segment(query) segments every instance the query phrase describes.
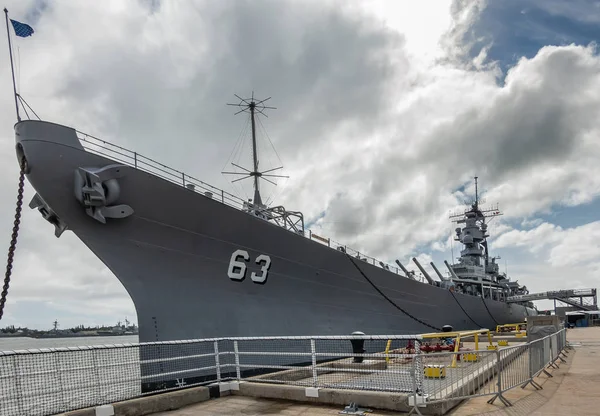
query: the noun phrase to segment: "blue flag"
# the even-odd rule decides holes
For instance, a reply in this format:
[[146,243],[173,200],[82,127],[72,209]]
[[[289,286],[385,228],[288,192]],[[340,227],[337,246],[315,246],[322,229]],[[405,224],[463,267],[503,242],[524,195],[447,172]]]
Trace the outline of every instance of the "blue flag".
[[12,19],[10,19],[11,22],[15,31],[15,34],[20,37],[26,37],[31,36],[34,32],[33,28],[27,24],[16,21]]

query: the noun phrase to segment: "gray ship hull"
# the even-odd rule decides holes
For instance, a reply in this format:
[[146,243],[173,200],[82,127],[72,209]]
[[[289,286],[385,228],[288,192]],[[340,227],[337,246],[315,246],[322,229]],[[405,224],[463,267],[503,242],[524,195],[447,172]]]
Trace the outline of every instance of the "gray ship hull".
[[[496,324],[520,322],[536,311],[517,304],[512,304],[461,294],[409,279],[369,263],[354,259],[364,277],[346,254],[188,189],[133,167],[122,167],[119,202],[133,207],[134,213],[126,218],[108,219],[105,224],[91,218],[74,195],[76,170],[81,167],[100,168],[118,162],[84,150],[72,129],[47,122],[23,121],[15,125],[17,145],[21,147],[29,166],[28,180],[47,205],[118,278],[133,300],[137,312],[140,342],[238,336],[302,335],[346,335],[358,330],[370,335],[434,332],[433,328],[451,325],[456,329],[494,328]],[[232,255],[237,249],[248,252],[247,270],[243,281],[228,277]],[[255,263],[262,256],[269,255],[270,262]],[[404,311],[399,309],[377,291],[374,285]]]

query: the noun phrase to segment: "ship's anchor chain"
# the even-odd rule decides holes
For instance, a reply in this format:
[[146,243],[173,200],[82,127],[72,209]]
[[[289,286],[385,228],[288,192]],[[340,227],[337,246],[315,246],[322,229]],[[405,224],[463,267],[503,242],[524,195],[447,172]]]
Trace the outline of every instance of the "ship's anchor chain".
[[0,297],[0,320],[2,319],[4,307],[6,302],[12,271],[12,267],[17,241],[18,233],[20,226],[21,215],[24,186],[25,173],[27,169],[26,161],[23,157],[20,161],[20,172],[17,197],[16,209],[12,235],[8,252],[8,256],[6,269],[4,283]]

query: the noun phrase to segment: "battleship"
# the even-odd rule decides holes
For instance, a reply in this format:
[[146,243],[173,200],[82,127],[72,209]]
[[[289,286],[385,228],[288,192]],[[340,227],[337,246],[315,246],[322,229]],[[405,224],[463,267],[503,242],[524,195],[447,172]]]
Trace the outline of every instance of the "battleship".
[[[449,273],[446,277],[431,263],[438,279],[432,278],[414,256],[413,261],[426,279],[420,279],[397,259],[395,265],[374,258],[305,228],[303,212],[289,210],[281,205],[263,202],[259,183],[280,177],[279,167],[260,171],[256,129],[257,118],[272,108],[265,104],[270,99],[238,98],[236,114],[247,113],[251,127],[252,167],[236,166],[243,171],[223,173],[240,176],[232,182],[252,178],[253,198],[241,198],[147,157],[65,125],[41,120],[16,89],[13,69],[13,84],[17,121],[14,127],[16,155],[20,172],[16,214],[0,306],[1,319],[9,285],[18,232],[25,179],[36,191],[28,206],[39,211],[58,237],[70,231],[114,274],[131,297],[137,313],[140,343],[227,337],[348,335],[358,330],[368,335],[411,334],[440,331],[449,325],[457,330],[491,328],[498,324],[521,322],[538,312],[530,301],[514,301],[515,296],[527,295],[527,289],[500,272],[494,257],[489,257],[487,219],[501,214],[496,210],[481,209],[476,184],[475,201],[462,213],[450,218],[463,226],[456,229],[456,238],[464,247],[457,262],[445,263]],[[161,366],[141,368],[143,377],[172,382],[172,373]],[[176,354],[173,348],[161,352],[152,348],[139,351],[143,358]],[[19,103],[28,117],[21,120]],[[29,118],[30,111],[38,120]]]
[[252,98],[239,101],[240,111],[248,114],[252,127],[252,168],[243,171],[254,182],[254,198],[247,200],[211,186],[191,176],[116,145],[108,143],[70,127],[40,120],[20,120],[14,125],[17,159],[22,172],[36,192],[28,207],[36,209],[53,226],[56,238],[70,230],[118,278],[130,296],[136,308],[141,342],[248,336],[345,335],[360,331],[368,335],[407,334],[440,331],[447,324],[458,330],[494,327],[499,324],[520,322],[537,311],[530,302],[507,302],[507,297],[527,294],[527,289],[500,272],[494,258],[489,256],[487,218],[501,214],[497,209],[482,210],[477,195],[469,208],[451,219],[464,226],[456,228],[456,238],[464,247],[457,262],[446,263],[449,275],[445,276],[431,263],[439,279],[432,278],[417,260],[413,260],[426,279],[422,281],[397,260],[395,265],[371,257],[305,229],[303,213],[262,203],[259,181],[277,175],[271,170],[259,172],[255,119],[266,110],[265,101]]

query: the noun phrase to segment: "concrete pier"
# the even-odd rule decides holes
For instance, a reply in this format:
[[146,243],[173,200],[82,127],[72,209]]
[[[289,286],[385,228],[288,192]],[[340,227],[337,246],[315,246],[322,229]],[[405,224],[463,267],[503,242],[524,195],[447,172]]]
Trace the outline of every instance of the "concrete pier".
[[[399,394],[367,391],[359,392],[341,389],[319,389],[319,400],[306,397],[305,388],[297,386],[275,385],[271,396],[265,390],[269,385],[249,382],[244,385],[221,387],[220,397],[215,399],[215,388],[199,387],[117,403],[112,408],[114,416],[139,416],[151,414],[155,416],[198,416],[213,415],[246,416],[270,414],[293,415],[336,415],[351,402],[356,402],[358,406],[372,410],[368,415],[407,415],[399,402]],[[514,405],[507,408],[497,399],[492,406],[486,402],[491,396],[478,397],[463,402],[446,414],[456,416],[487,415],[563,415],[567,414],[600,415],[600,362],[600,327],[568,329],[567,338],[573,348],[566,354],[565,363],[559,362],[557,368],[548,368],[551,378],[543,374],[536,378],[536,382],[542,386],[543,390],[536,390],[530,385],[524,388],[516,387],[503,394]],[[85,409],[80,411],[66,413],[70,416],[98,416],[94,409]],[[298,401],[298,394],[303,395],[302,401]],[[107,416],[113,416],[108,408]],[[493,376],[489,383],[496,382]],[[431,413],[422,409],[423,414]],[[380,410],[382,408],[397,410]],[[256,389],[264,390],[257,393]]]

